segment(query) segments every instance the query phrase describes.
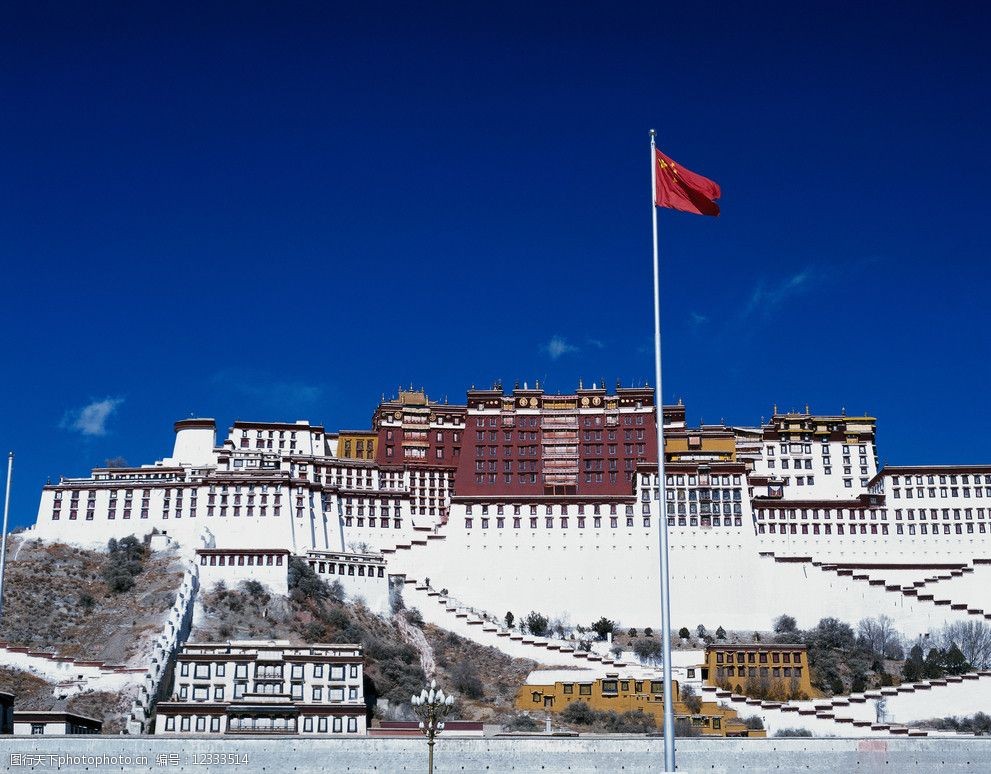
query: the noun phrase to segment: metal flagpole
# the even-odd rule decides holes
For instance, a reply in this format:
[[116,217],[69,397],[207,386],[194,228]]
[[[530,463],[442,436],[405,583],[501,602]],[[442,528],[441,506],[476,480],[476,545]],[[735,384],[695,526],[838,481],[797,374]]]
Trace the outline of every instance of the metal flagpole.
[[656,427],[658,464],[658,527],[659,545],[663,680],[663,710],[664,771],[675,772],[675,752],[671,657],[671,627],[668,544],[668,524],[666,510],[665,483],[665,456],[664,452],[660,317],[660,304],[656,186],[655,130],[650,129],[651,199],[653,249],[655,382]]
[[11,450],[8,457],[8,463],[2,532],[0,536],[0,620],[2,620],[3,608],[3,596],[5,572],[7,538],[9,507],[11,486],[12,468],[14,458],[14,454]]

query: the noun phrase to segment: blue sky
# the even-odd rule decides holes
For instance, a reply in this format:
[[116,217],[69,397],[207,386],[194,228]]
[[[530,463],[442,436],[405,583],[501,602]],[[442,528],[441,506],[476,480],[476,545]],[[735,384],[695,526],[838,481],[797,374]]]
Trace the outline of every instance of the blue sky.
[[686,4],[279,4],[6,4],[0,11],[3,167],[0,176],[1,323],[0,446],[17,451],[12,521],[30,523],[46,476],[79,475],[113,455],[144,463],[169,453],[172,421],[190,415],[273,420],[311,419],[333,428],[366,426],[379,395],[410,381],[457,402],[469,385],[540,379],[549,390],[571,390],[578,379],[641,382],[652,378],[648,138],[652,126],[669,156],[723,185],[720,219],[661,211],[665,399],[684,398],[692,421],[754,423],[778,406],[877,415],[881,458],[892,463],[989,462],[988,199],[988,10],[973,4]]

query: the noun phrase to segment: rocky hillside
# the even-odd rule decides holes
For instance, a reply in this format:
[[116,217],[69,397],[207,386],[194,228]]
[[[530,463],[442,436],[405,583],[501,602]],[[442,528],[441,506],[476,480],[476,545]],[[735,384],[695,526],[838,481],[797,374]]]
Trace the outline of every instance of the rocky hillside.
[[114,592],[108,578],[113,579],[110,555],[105,552],[89,551],[63,544],[43,543],[14,536],[9,543],[3,617],[0,621],[0,640],[9,644],[53,651],[65,656],[139,667],[147,666],[144,645],[161,631],[166,613],[173,603],[183,572],[179,558],[172,552],[146,553],[129,568],[134,586]]
[[128,714],[137,691],[136,687],[121,692],[85,691],[65,699],[56,698],[56,686],[32,673],[7,667],[0,667],[0,691],[15,694],[15,710],[62,711],[73,712],[103,720],[103,734],[117,734],[123,732]]
[[436,679],[445,690],[453,692],[457,696],[458,717],[462,719],[493,722],[513,712],[513,703],[518,689],[524,684],[529,673],[539,667],[535,661],[511,657],[493,648],[484,646],[432,625],[426,625],[423,630],[432,649],[437,669]]

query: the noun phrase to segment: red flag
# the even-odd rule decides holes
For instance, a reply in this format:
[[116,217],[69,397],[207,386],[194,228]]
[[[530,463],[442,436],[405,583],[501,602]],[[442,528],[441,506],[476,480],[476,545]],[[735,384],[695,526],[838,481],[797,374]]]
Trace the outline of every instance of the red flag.
[[721,195],[721,190],[718,184],[679,165],[660,151],[655,148],[656,178],[655,205],[702,215],[718,216],[720,211],[719,207],[715,202]]

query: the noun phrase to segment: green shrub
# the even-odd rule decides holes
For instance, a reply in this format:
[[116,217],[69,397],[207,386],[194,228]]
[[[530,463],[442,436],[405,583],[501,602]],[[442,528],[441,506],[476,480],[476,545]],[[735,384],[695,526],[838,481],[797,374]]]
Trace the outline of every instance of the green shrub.
[[531,611],[524,620],[524,623],[527,631],[535,636],[542,637],[546,635],[548,631],[548,617],[536,612]]
[[697,714],[701,711],[702,705],[702,698],[696,694],[695,689],[690,685],[685,685],[680,688],[680,699],[689,709],[693,714]]
[[797,623],[795,618],[786,614],[782,614],[773,622],[773,631],[778,634],[786,634],[797,633]]
[[661,658],[662,646],[659,641],[652,639],[645,639],[641,638],[634,641],[632,648],[636,656],[642,660],[649,660]]
[[457,664],[450,672],[452,681],[452,686],[455,691],[468,698],[475,699],[480,699],[483,695],[483,685],[477,674],[475,666],[467,662],[463,661]]
[[110,539],[107,546],[108,553],[102,569],[102,575],[110,591],[114,593],[120,593],[129,590],[135,586],[134,577],[142,573],[147,549],[135,536],[131,535],[120,540]]
[[253,579],[242,581],[241,588],[249,597],[258,598],[266,594],[265,586],[260,582]]
[[634,711],[629,711],[618,714],[614,712],[605,713],[604,724],[607,730],[613,733],[645,733],[656,732],[658,726],[653,716],[639,709]]
[[289,557],[287,580],[291,598],[298,603],[309,599],[322,600],[328,596],[328,587],[319,577],[307,561],[299,557]]
[[561,713],[562,719],[569,723],[577,725],[592,725],[597,719],[598,714],[586,701],[573,701],[567,705]]
[[600,640],[604,640],[610,634],[614,632],[616,623],[603,616],[592,624],[590,628],[597,634]]
[[529,732],[541,731],[543,724],[528,714],[517,714],[510,718],[504,726],[506,730],[514,731]]
[[796,737],[812,737],[813,735],[811,731],[803,728],[784,728],[776,731],[773,735],[775,737],[785,738]]

